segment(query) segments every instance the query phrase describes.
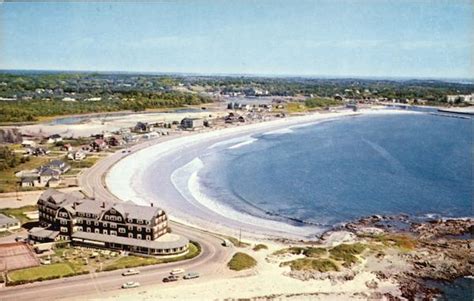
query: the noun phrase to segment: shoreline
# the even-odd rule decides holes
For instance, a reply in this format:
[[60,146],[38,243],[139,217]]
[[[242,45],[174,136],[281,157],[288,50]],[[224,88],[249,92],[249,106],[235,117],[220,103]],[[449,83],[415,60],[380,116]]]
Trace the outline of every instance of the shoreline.
[[[341,118],[372,114],[421,114],[416,112],[370,109],[357,112],[343,112],[306,115],[246,125],[183,136],[164,141],[159,141],[155,144],[143,149],[116,163],[107,173],[105,180],[108,189],[120,199],[132,201],[143,204],[149,204],[152,200],[169,213],[171,219],[190,226],[213,231],[230,235],[235,235],[241,231],[248,236],[259,238],[270,238],[309,239],[318,237],[332,228],[323,228],[316,225],[309,225],[299,226],[288,223],[291,219],[287,217],[282,217],[278,220],[241,213],[217,200],[213,200],[202,194],[197,183],[197,171],[199,167],[199,151],[204,149],[223,145],[236,148],[253,142],[251,135],[262,133],[267,135],[283,133],[295,128],[307,126],[317,123]],[[120,170],[127,170],[128,174],[121,174]],[[153,180],[146,180],[152,176]]]

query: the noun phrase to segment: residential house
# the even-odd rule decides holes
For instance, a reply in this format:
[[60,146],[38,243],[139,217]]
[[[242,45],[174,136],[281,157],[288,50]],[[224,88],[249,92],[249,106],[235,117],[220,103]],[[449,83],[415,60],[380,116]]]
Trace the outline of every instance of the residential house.
[[0,233],[3,232],[15,230],[19,229],[21,224],[20,225],[20,221],[15,218],[11,217],[5,215],[0,213]]
[[198,129],[204,127],[204,120],[200,118],[185,118],[183,119],[182,119],[180,124],[183,129],[191,130]]
[[96,139],[90,144],[91,150],[92,151],[94,151],[99,152],[108,148],[108,144],[102,139]]
[[151,139],[159,137],[159,135],[156,131],[152,131],[152,132],[147,133],[143,135],[143,138],[147,139]]
[[49,135],[47,142],[47,143],[51,144],[61,142],[63,141],[62,137],[58,134],[54,134],[50,136]]
[[43,167],[58,171],[61,174],[63,174],[70,170],[70,165],[69,165],[65,162],[61,160],[52,160]]
[[35,145],[37,145],[35,141],[31,140],[23,140],[21,144],[23,146],[21,147],[29,148],[33,148],[37,146]]
[[86,157],[86,156],[85,152],[81,150],[76,150],[78,151],[73,151],[68,153],[67,158],[68,156],[68,159],[76,161],[81,161],[85,159]]
[[109,137],[107,140],[108,145],[111,146],[120,146],[126,144],[126,141],[122,138],[123,137],[119,135],[116,135]]
[[154,126],[148,123],[141,122],[137,122],[137,123],[134,128],[134,132],[143,133],[153,131]]

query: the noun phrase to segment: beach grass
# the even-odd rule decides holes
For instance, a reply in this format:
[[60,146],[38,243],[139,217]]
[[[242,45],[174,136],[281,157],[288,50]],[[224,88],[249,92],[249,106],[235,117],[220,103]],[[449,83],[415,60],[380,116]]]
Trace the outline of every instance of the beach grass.
[[265,249],[265,250],[269,248],[264,244],[258,244],[254,246],[253,251],[259,251]]
[[287,104],[287,112],[290,113],[299,113],[306,112],[307,110],[306,106],[302,103],[291,102]]
[[339,271],[337,264],[333,261],[329,259],[325,259],[303,258],[298,259],[281,263],[281,266],[289,266],[292,271],[317,271],[322,272]]
[[229,240],[234,246],[239,247],[245,248],[246,247],[250,246],[250,244],[245,242],[239,241],[239,239],[229,236],[224,237]]
[[360,254],[368,247],[364,244],[360,243],[356,243],[354,244],[342,244],[335,247],[329,250],[330,256],[333,259],[344,262],[341,264],[345,267],[349,267],[358,262],[360,260],[355,256]]
[[408,252],[415,249],[417,244],[415,239],[412,237],[407,235],[401,234],[383,234],[385,235],[381,235],[373,237],[374,240],[381,243],[386,246],[395,247],[400,249],[401,251]]
[[249,269],[254,267],[257,265],[257,261],[254,258],[247,254],[241,252],[237,252],[228,263],[228,266],[231,270],[238,271]]
[[303,253],[306,257],[319,257],[324,256],[327,254],[327,250],[324,248],[315,247],[311,247],[304,250]]
[[283,255],[287,254],[298,255],[302,254],[306,249],[307,248],[301,247],[288,247],[290,248],[286,248],[275,251],[272,255]]

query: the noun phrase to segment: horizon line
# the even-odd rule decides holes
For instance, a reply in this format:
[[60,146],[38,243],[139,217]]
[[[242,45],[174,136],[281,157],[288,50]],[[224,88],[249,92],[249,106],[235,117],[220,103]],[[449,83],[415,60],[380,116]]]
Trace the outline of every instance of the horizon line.
[[108,70],[64,69],[6,69],[0,68],[0,73],[13,72],[46,72],[69,73],[87,73],[112,74],[163,75],[195,76],[236,77],[241,77],[280,78],[286,78],[333,79],[368,79],[391,80],[431,80],[444,81],[448,80],[469,81],[474,84],[474,77],[470,78],[464,77],[443,77],[415,76],[399,76],[401,75],[392,76],[350,75],[346,75],[300,74],[287,74],[279,73],[275,74],[255,73],[230,73],[212,72],[208,73],[192,72],[155,71],[135,71]]

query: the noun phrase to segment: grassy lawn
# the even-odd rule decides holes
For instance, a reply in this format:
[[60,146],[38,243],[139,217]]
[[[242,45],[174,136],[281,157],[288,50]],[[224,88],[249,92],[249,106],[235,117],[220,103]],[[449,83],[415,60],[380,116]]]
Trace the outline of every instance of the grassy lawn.
[[88,168],[93,166],[100,158],[98,157],[86,157],[84,160],[80,161],[68,161],[68,165],[69,163],[71,166],[71,168]]
[[252,268],[257,265],[257,261],[252,257],[247,254],[241,252],[237,252],[228,263],[228,267],[232,270],[239,271]]
[[16,172],[23,170],[29,170],[37,168],[41,165],[46,163],[50,160],[45,157],[30,157],[30,160],[20,164],[13,168],[9,168],[5,170],[0,171],[0,193],[7,192],[15,192],[17,188],[20,191],[26,189],[19,188],[18,183],[19,179],[15,175]]
[[30,206],[25,206],[18,208],[12,208],[0,209],[0,213],[2,213],[6,215],[15,217],[16,218],[23,224],[32,220],[28,219],[24,213],[27,212],[32,211],[36,211],[38,206],[34,205],[28,205]]
[[179,261],[193,258],[200,254],[201,248],[199,244],[194,242],[191,242],[188,247],[189,249],[188,253],[180,256],[167,258],[147,257],[132,255],[121,257],[115,260],[104,266],[103,270],[106,271],[136,267],[150,265],[166,263]]
[[55,264],[47,265],[30,268],[17,270],[12,272],[8,273],[8,277],[9,277],[11,281],[35,281],[49,279],[57,278],[74,275],[75,273],[74,269],[67,263],[57,263]]

